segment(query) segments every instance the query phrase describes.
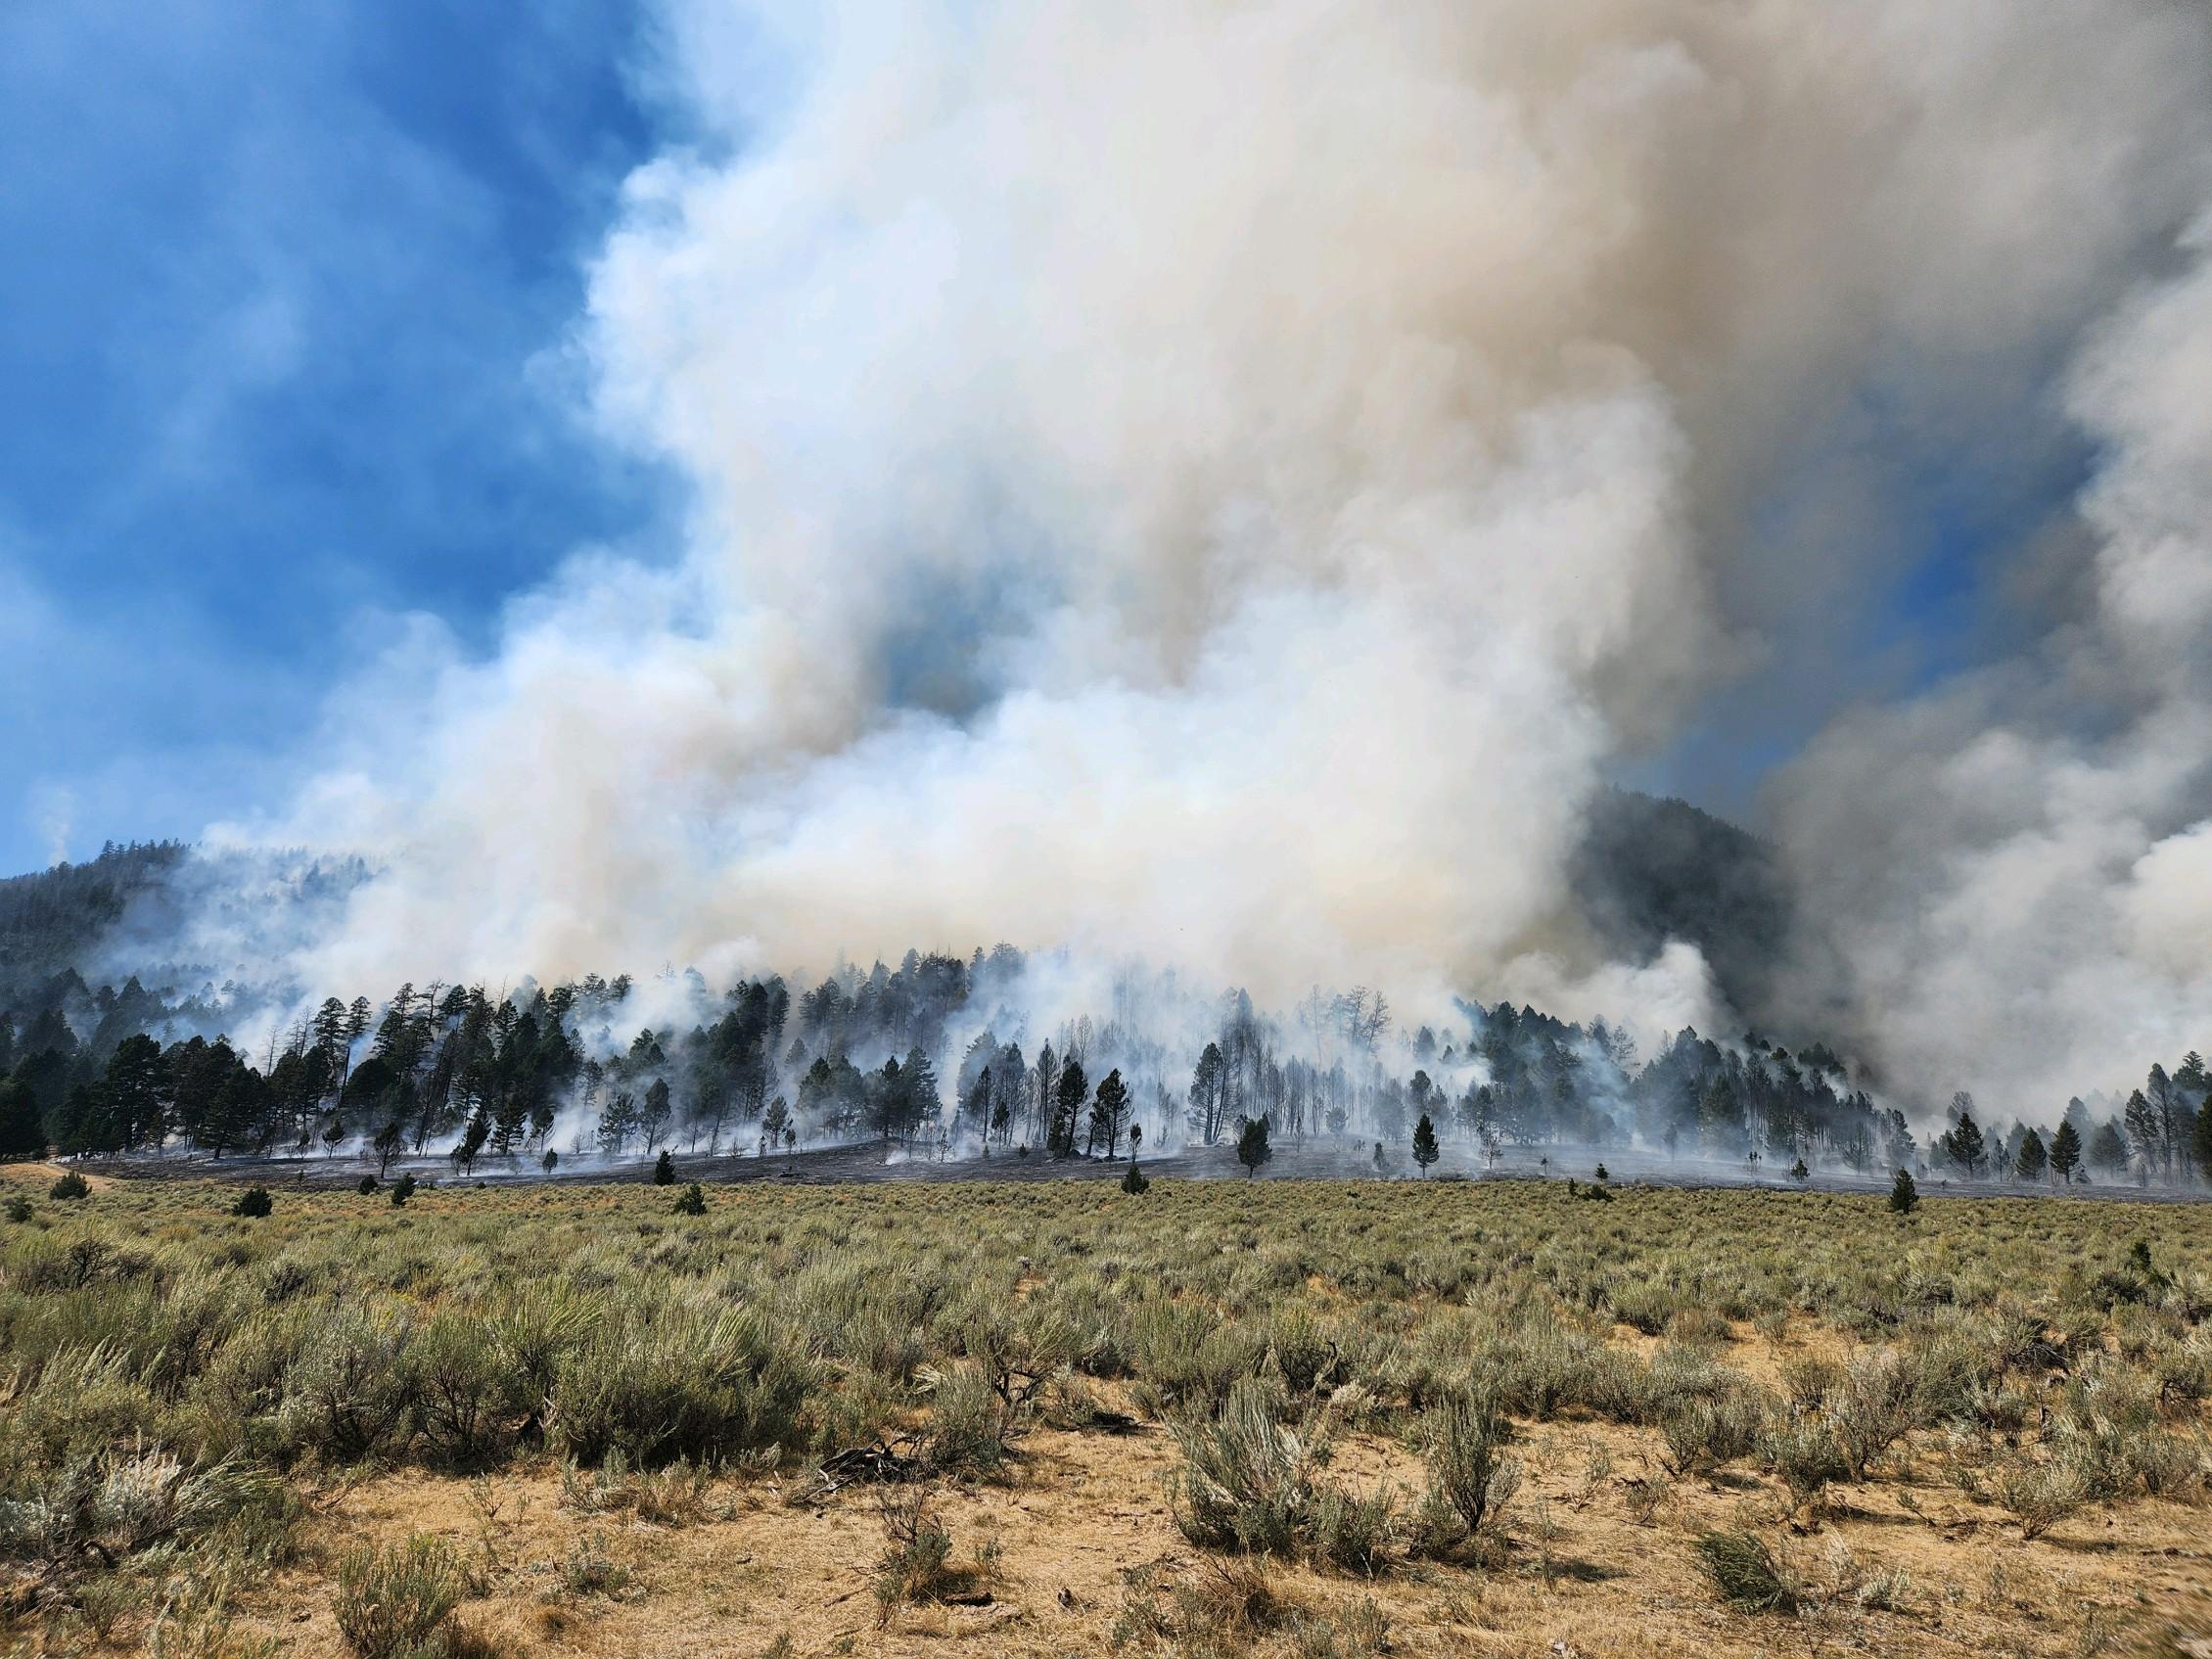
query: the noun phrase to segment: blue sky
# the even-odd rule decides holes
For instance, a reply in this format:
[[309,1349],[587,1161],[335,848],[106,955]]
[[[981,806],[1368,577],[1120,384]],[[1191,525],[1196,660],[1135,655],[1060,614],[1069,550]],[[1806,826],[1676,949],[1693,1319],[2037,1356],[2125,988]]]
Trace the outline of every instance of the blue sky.
[[481,640],[501,599],[581,543],[650,546],[667,533],[668,484],[583,431],[565,334],[582,303],[583,264],[606,226],[622,177],[660,141],[636,72],[645,47],[633,10],[611,0],[543,0],[525,8],[325,0],[38,0],[0,9],[0,871],[96,851],[103,838],[186,834],[265,795],[275,767],[310,731],[320,693],[412,612],[435,615],[466,641]]

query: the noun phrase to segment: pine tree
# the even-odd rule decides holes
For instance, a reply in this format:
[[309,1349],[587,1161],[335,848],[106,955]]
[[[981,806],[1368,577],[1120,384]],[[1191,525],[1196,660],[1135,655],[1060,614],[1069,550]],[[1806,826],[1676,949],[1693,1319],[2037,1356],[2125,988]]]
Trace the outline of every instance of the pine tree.
[[27,1085],[14,1079],[0,1078],[0,1158],[34,1158],[43,1156],[48,1147],[35,1094]]
[[2126,1135],[2116,1123],[2108,1120],[2097,1128],[2091,1136],[2087,1151],[2088,1160],[2093,1167],[2111,1174],[2124,1170],[2130,1159],[2130,1148]]
[[1888,1198],[1888,1207],[1893,1214],[1909,1215],[1917,1207],[1919,1200],[1915,1184],[1909,1171],[1902,1168],[1896,1171],[1892,1189]]
[[[1942,1149],[1964,1173],[1968,1179],[1974,1179],[1986,1157],[1986,1144],[1982,1131],[1975,1123],[1970,1110],[1961,1110],[1958,1123],[1939,1142]],[[1955,1098],[1967,1099],[1963,1094]]]
[[1088,1089],[1087,1082],[1081,1061],[1071,1057],[1061,1068],[1052,1117],[1047,1135],[1047,1150],[1057,1157],[1072,1153],[1076,1123]]
[[1441,1154],[1433,1125],[1429,1116],[1424,1112],[1419,1118],[1412,1134],[1411,1147],[1413,1159],[1424,1177],[1428,1168],[1439,1160]]
[[1091,1142],[1103,1139],[1109,1158],[1116,1156],[1123,1128],[1129,1109],[1129,1091],[1118,1069],[1113,1069],[1097,1085],[1092,1112]]
[[2191,1136],[2191,1148],[2194,1165],[2200,1179],[2212,1179],[2212,1094],[2208,1094],[2196,1112]]
[[2151,1164],[2158,1154],[2162,1128],[2159,1113],[2141,1088],[2132,1092],[2125,1106],[2123,1115],[2126,1132],[2136,1155],[2141,1160],[2143,1179],[2146,1185]]
[[1256,1175],[1258,1168],[1271,1159],[1267,1122],[1265,1117],[1244,1119],[1240,1129],[1236,1148],[1236,1157],[1247,1169],[1248,1176]]
[[2082,1159],[2082,1144],[2080,1136],[2071,1119],[2062,1120],[2049,1147],[2049,1162],[2051,1170],[2059,1181],[2070,1184],[2073,1178],[2073,1172]]
[[662,1186],[673,1184],[675,1176],[671,1155],[668,1149],[662,1149],[655,1165],[652,1178],[654,1184]]
[[2022,1180],[2031,1182],[2040,1181],[2046,1173],[2048,1162],[2047,1150],[2038,1132],[2030,1129],[2023,1139],[2015,1159],[2015,1172]]

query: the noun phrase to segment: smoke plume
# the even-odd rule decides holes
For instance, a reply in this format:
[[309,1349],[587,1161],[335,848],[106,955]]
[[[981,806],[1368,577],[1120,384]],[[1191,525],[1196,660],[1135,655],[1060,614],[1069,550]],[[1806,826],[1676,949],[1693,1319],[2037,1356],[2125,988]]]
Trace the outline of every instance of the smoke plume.
[[[287,945],[292,971],[317,988],[693,963],[714,974],[999,940],[1146,960],[1288,1002],[1313,980],[1382,985],[1415,1017],[1455,991],[1544,997],[1558,1013],[1721,1019],[1694,949],[1607,963],[1578,922],[1566,872],[1592,792],[1740,684],[1843,712],[1775,787],[1773,820],[1815,924],[1774,996],[1933,1091],[2128,1072],[2212,1023],[2202,941],[2212,884],[2205,784],[2212,284],[2183,230],[2212,200],[2212,19],[2162,0],[1872,0],[1847,7],[1775,0],[1305,0],[725,5],[670,0],[656,84],[690,139],[632,177],[573,342],[609,438],[670,462],[693,490],[687,551],[672,567],[588,552],[510,611],[496,651],[472,659],[431,629],[335,704],[313,776],[283,809],[217,839],[358,851],[377,865],[335,925]],[[2086,441],[2100,458],[2070,521],[2016,553],[2023,641],[1994,666],[1903,703],[1873,704],[1839,657],[1852,608],[1906,566],[1896,528],[1913,481],[1951,452],[2032,463]]]

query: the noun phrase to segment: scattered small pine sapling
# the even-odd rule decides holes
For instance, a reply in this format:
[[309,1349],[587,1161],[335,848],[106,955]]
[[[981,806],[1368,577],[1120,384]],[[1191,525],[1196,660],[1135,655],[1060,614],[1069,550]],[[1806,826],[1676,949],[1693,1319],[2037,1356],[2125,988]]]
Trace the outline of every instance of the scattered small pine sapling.
[[397,1182],[393,1184],[390,1190],[390,1201],[393,1208],[404,1208],[415,1192],[418,1184],[413,1174],[403,1174]]
[[1803,1158],[1799,1157],[1794,1163],[1789,1172],[1791,1178],[1803,1184],[1809,1180],[1811,1173]]
[[673,1207],[675,1214],[689,1216],[704,1216],[708,1210],[701,1185],[696,1181],[691,1183],[676,1200]]
[[673,1184],[675,1175],[671,1155],[667,1149],[662,1149],[653,1171],[653,1183],[662,1186]]
[[1414,1129],[1411,1145],[1413,1159],[1424,1176],[1428,1168],[1439,1160],[1441,1154],[1431,1118],[1425,1112],[1420,1117]]
[[22,1223],[29,1221],[33,1213],[33,1208],[27,1199],[19,1194],[13,1194],[7,1200],[5,1206],[6,1219],[13,1223]]
[[81,1200],[89,1194],[89,1185],[81,1174],[72,1170],[66,1173],[54,1182],[49,1191],[50,1198],[57,1200]]
[[541,1170],[549,1176],[553,1174],[557,1168],[559,1161],[559,1154],[555,1149],[548,1147],[545,1151],[540,1161]]
[[1132,1158],[1120,1184],[1122,1191],[1131,1195],[1141,1194],[1148,1189],[1150,1182]]
[[357,1183],[357,1192],[361,1195],[365,1196],[374,1194],[380,1188],[378,1178],[375,1175],[363,1174]]
[[1259,1167],[1269,1161],[1272,1155],[1269,1143],[1267,1119],[1264,1117],[1244,1119],[1237,1141],[1236,1154],[1238,1160],[1247,1169],[1248,1176],[1255,1175]]
[[1601,1162],[1594,1167],[1592,1174],[1592,1178],[1600,1183],[1610,1179],[1609,1172],[1606,1166]]
[[273,1207],[272,1197],[264,1186],[254,1185],[247,1188],[239,1195],[230,1210],[232,1216],[244,1218],[265,1218],[271,1214]]
[[1893,1214],[1910,1215],[1916,1209],[1920,1199],[1915,1184],[1909,1171],[1902,1168],[1896,1171],[1892,1189],[1888,1197],[1888,1207]]

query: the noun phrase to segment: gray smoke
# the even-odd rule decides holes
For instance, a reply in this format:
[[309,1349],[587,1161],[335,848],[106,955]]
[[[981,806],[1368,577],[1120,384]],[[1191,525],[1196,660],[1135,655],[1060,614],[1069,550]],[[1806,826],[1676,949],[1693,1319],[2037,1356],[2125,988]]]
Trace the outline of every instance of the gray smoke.
[[[1826,620],[1900,570],[1904,483],[1951,446],[2037,461],[2086,435],[2105,454],[2077,518],[2015,561],[2037,583],[2029,641],[1999,667],[1903,706],[1850,709],[1776,789],[1774,818],[1810,907],[1832,919],[1779,997],[1935,1092],[2135,1071],[2212,1011],[2180,894],[2204,917],[2203,681],[2206,306],[2185,225],[2212,200],[2212,19],[2165,1],[1512,0],[868,3],[742,8],[675,0],[664,10],[661,88],[696,140],[633,177],[576,337],[609,438],[673,463],[695,489],[688,552],[672,569],[591,553],[515,607],[487,659],[422,641],[336,703],[315,774],[283,809],[218,840],[360,851],[378,865],[336,925],[276,943],[302,983],[347,986],[697,963],[713,978],[744,968],[996,940],[1152,962],[1286,1004],[1313,981],[1381,985],[1413,1020],[1460,990],[1665,1024],[1722,1019],[1696,950],[1609,963],[1578,921],[1566,875],[1587,804],[1612,767],[1664,748],[1707,699],[1748,682],[1826,708],[1860,688]],[[2054,362],[2072,361],[2063,404],[2037,403]]]

